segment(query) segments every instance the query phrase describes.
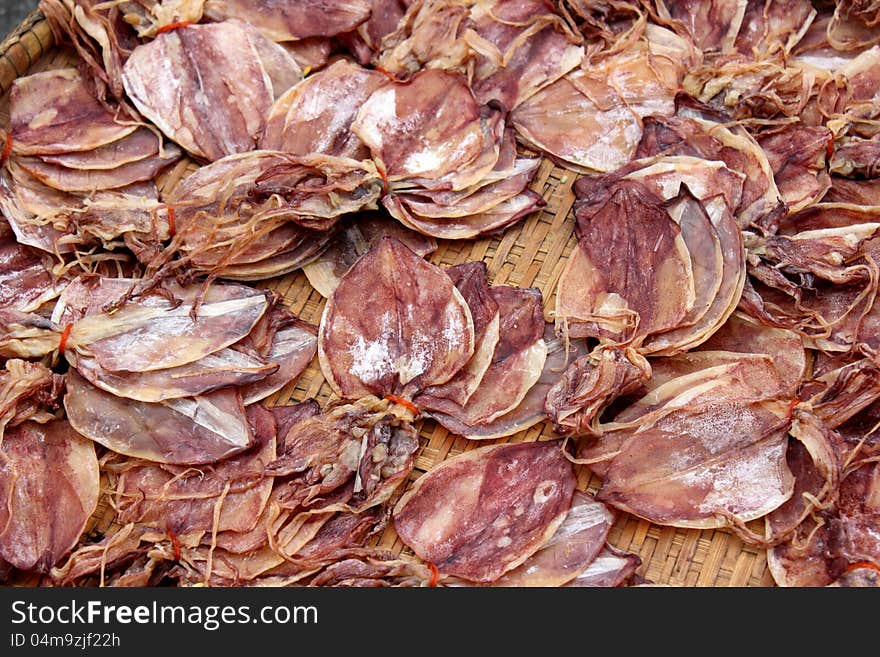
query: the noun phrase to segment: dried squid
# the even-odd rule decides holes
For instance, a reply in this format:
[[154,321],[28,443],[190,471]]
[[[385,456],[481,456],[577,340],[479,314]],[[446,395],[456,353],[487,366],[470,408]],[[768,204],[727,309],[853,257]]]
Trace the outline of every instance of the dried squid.
[[402,540],[422,558],[435,564],[441,573],[479,582],[491,582],[523,563],[547,542],[564,520],[576,485],[573,470],[561,451],[557,441],[499,445],[478,448],[445,461],[420,478],[401,498],[394,509],[394,525]]

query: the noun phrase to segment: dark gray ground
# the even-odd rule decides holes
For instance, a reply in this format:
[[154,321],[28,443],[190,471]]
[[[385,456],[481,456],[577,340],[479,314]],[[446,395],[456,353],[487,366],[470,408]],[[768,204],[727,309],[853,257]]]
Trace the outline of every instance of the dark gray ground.
[[38,0],[0,0],[0,41],[10,32],[37,6]]

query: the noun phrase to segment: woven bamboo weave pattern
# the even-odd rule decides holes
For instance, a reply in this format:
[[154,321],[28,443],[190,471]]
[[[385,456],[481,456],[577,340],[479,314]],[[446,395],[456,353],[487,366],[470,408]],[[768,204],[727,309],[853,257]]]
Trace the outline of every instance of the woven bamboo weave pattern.
[[[491,283],[539,288],[543,294],[547,318],[551,322],[557,283],[575,242],[572,186],[578,175],[544,160],[531,186],[548,202],[546,206],[498,236],[474,240],[452,241],[439,240],[439,249],[428,258],[437,265],[451,265],[473,260],[486,261]],[[608,540],[618,548],[639,555],[643,561],[637,573],[653,583],[677,586],[774,586],[774,582],[768,570],[764,550],[746,545],[736,536],[725,530],[689,530],[657,526],[628,514],[620,514]],[[45,19],[35,11],[0,46],[0,120],[5,128],[8,124],[8,90],[13,81],[24,74],[75,64],[75,54],[57,47]],[[488,443],[484,441],[474,442],[453,435],[430,419],[418,423],[422,440],[411,481],[447,458]],[[318,324],[325,301],[300,272],[260,284],[277,292],[291,310],[305,320]],[[315,360],[297,380],[268,399],[269,405],[313,397],[323,404],[332,394]],[[164,173],[157,182],[162,191],[171,190],[196,167],[186,159]],[[112,512],[103,496],[90,530],[95,535],[113,530]],[[530,441],[556,436],[546,421],[503,441]],[[399,552],[407,550],[390,525],[375,543]],[[600,481],[583,469],[579,487],[593,492]]]

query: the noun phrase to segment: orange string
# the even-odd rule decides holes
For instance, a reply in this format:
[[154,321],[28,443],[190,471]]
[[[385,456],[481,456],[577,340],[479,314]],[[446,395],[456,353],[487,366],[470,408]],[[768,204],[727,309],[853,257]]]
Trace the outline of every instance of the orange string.
[[63,330],[59,343],[59,355],[63,355],[65,351],[67,342],[73,326],[73,323],[68,323]]
[[3,151],[1,156],[0,154],[0,165],[4,164],[8,159],[11,153],[12,147],[13,142],[11,132],[6,135],[5,145]]
[[172,544],[173,550],[173,554],[175,561],[179,561],[181,556],[181,547],[180,542],[178,538],[175,533],[170,530],[167,530],[167,534]]
[[428,562],[428,566],[431,572],[431,576],[429,582],[429,587],[437,587],[439,580],[439,570],[437,566],[432,562]]
[[416,415],[420,414],[418,407],[410,401],[403,398],[395,395],[387,394],[384,399],[392,402],[398,404],[402,405],[412,411]]
[[177,22],[166,25],[159,28],[156,33],[158,35],[163,33],[168,32],[195,24],[195,21],[180,21],[182,22]]
[[860,569],[871,569],[880,572],[880,566],[871,562],[866,561],[862,561],[851,564],[845,568],[844,573],[849,572]]
[[400,82],[399,78],[392,73],[386,69],[380,66],[375,66],[375,70],[385,75],[390,81],[395,82]]

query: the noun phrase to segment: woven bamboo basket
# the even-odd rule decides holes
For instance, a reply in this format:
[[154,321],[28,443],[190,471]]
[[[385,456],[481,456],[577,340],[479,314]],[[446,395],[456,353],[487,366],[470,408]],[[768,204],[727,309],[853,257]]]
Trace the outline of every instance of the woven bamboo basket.
[[[575,243],[572,186],[578,175],[555,166],[545,158],[531,186],[548,202],[545,207],[495,237],[474,240],[452,241],[439,240],[439,249],[428,258],[437,265],[453,265],[475,260],[486,261],[491,283],[540,288],[548,311],[554,307],[557,282]],[[639,555],[642,562],[636,574],[655,584],[683,587],[774,587],[764,550],[746,544],[727,530],[691,530],[658,526],[628,514],[620,513],[608,539],[616,548]],[[15,79],[26,74],[75,64],[75,52],[57,46],[45,18],[37,10],[27,17],[0,45],[0,123],[4,129],[8,127],[8,90]],[[455,436],[431,420],[419,420],[421,443],[409,484],[443,460],[487,443]],[[291,275],[263,282],[261,286],[278,292],[286,305],[304,320],[318,324],[325,302],[300,271]],[[313,397],[323,404],[332,394],[315,360],[301,376],[269,399],[268,404],[281,404]],[[158,179],[160,190],[171,190],[196,167],[190,161],[181,161]],[[88,531],[98,535],[113,530],[112,512],[104,494]],[[555,436],[549,423],[544,422],[509,438],[490,442],[531,441]],[[409,551],[389,525],[373,543],[396,552]],[[580,467],[579,488],[593,493],[601,482],[587,470]]]

